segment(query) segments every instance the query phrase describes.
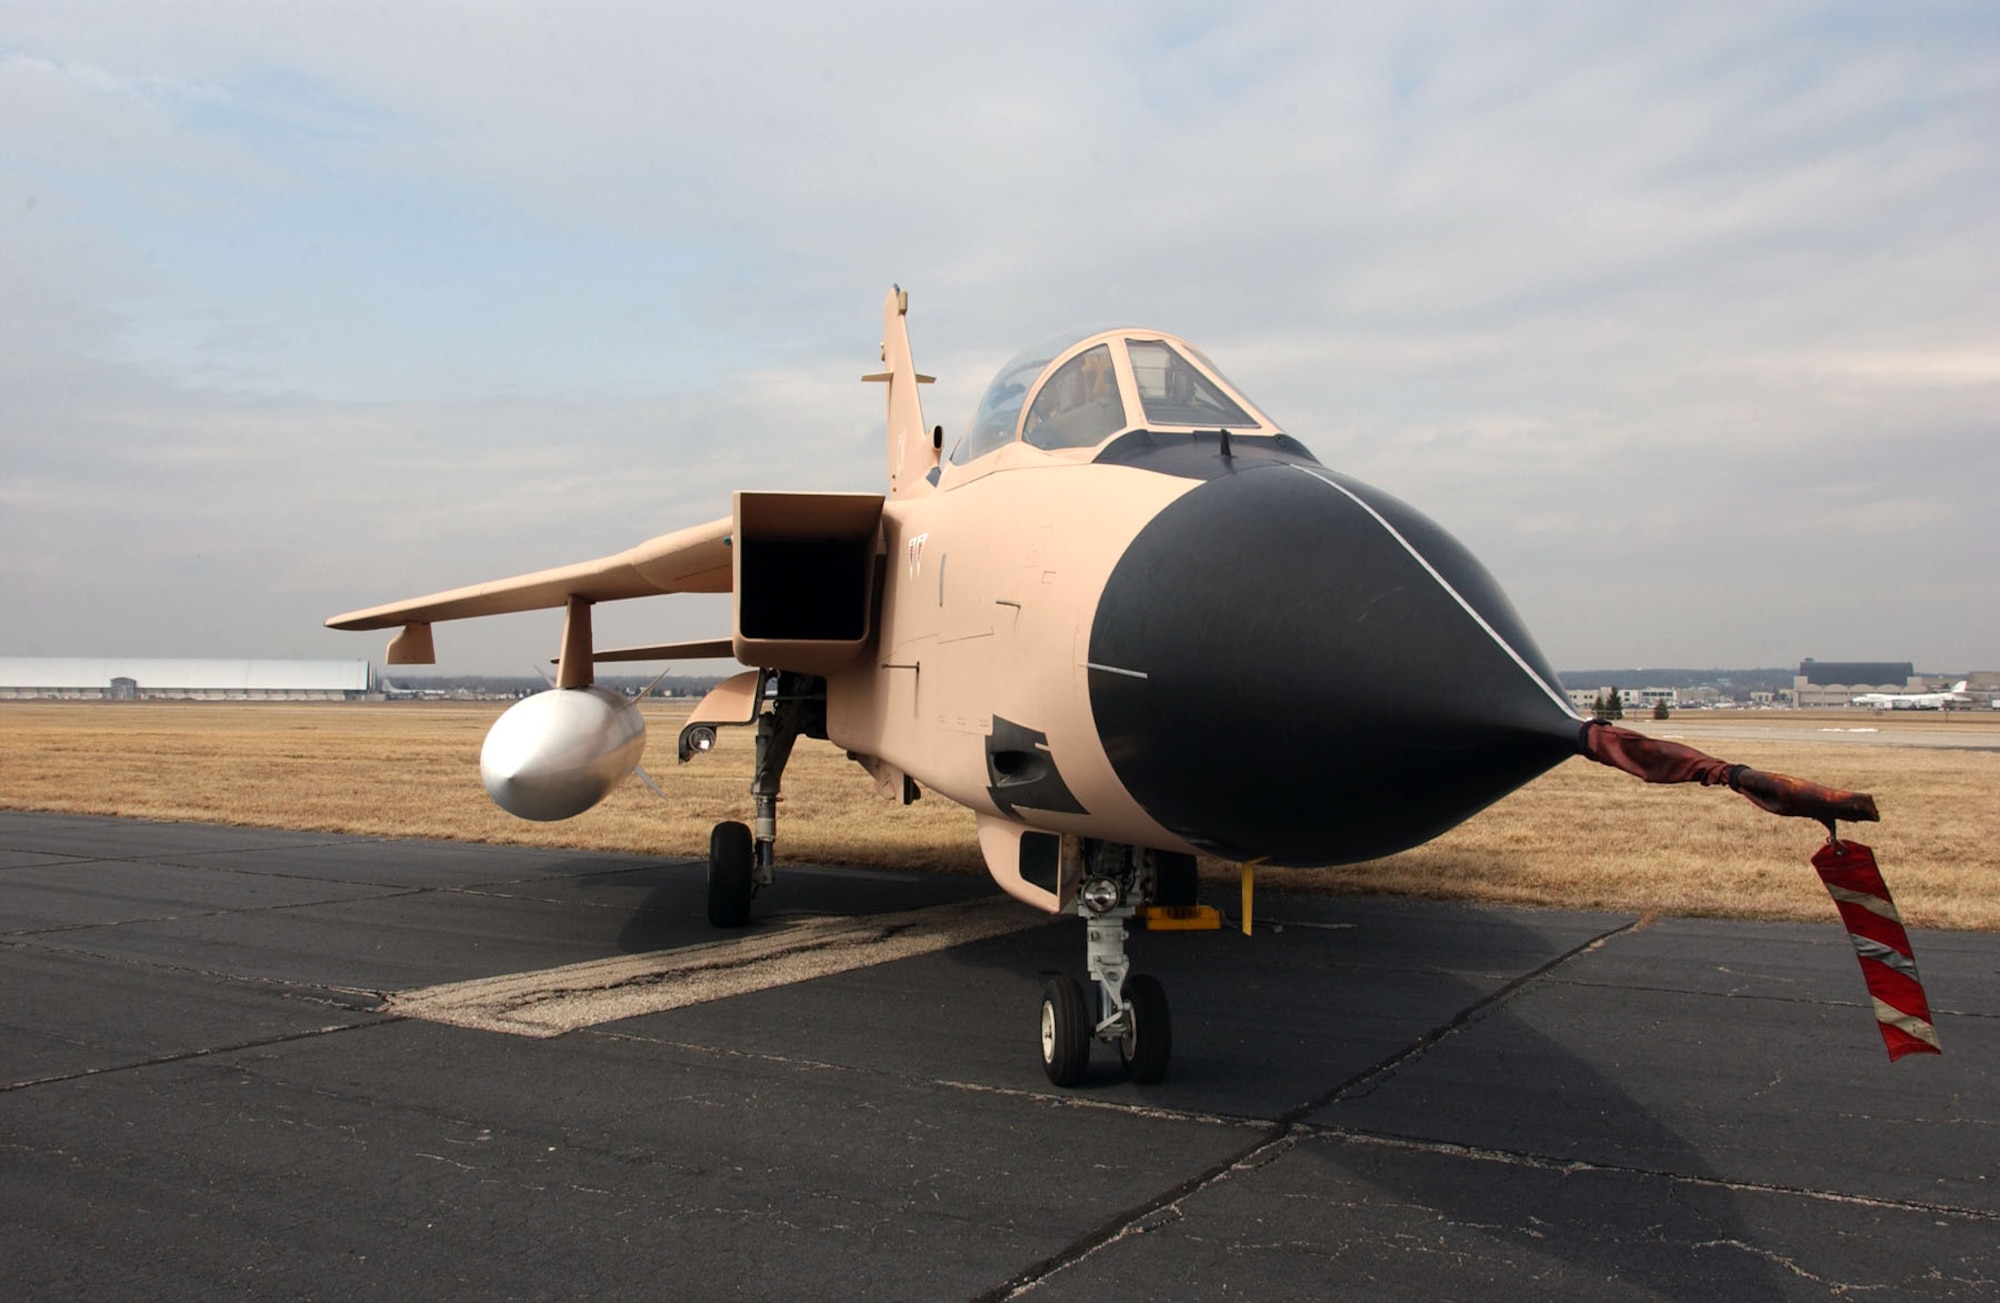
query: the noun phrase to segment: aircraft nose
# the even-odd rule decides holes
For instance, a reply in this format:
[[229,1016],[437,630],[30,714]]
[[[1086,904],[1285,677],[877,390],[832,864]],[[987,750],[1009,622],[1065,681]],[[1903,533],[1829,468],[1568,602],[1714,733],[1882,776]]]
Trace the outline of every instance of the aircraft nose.
[[1268,464],[1218,476],[1170,504],[1138,534],[1114,569],[1093,618],[1089,646],[1091,702],[1101,740],[1123,785],[1155,819],[1189,842],[1224,857],[1297,865],[1342,864],[1391,853],[1428,840],[1576,752],[1579,722],[1544,659],[1494,580],[1461,544],[1414,509],[1364,484],[1310,464]]

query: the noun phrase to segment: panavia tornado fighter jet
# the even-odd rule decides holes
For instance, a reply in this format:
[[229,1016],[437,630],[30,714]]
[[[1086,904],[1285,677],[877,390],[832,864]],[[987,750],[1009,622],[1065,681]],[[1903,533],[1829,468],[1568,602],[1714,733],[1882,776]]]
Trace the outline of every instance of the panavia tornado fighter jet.
[[[1093,1039],[1113,1043],[1134,1080],[1159,1081],[1169,1065],[1170,1017],[1160,982],[1128,970],[1127,926],[1213,926],[1215,913],[1196,905],[1196,852],[1254,865],[1337,866],[1418,846],[1580,751],[1654,781],[1724,782],[1779,813],[1872,819],[1869,799],[1763,774],[1579,717],[1496,581],[1460,543],[1409,505],[1320,463],[1185,341],[1157,330],[1119,328],[1048,338],[1005,364],[947,457],[941,428],[925,423],[905,326],[907,294],[892,288],[883,307],[882,371],[864,378],[887,385],[887,494],[737,491],[729,514],[594,560],[346,614],[326,622],[339,630],[400,629],[388,647],[389,664],[432,663],[434,622],[540,608],[566,608],[555,689],[523,700],[495,722],[482,750],[482,777],[495,802],[521,818],[552,821],[583,813],[638,767],[645,729],[634,701],[593,684],[593,663],[726,656],[758,668],[721,684],[694,710],[677,743],[682,762],[710,749],[721,726],[755,728],[754,824],[720,823],[709,844],[708,917],[719,928],[745,925],[754,893],[774,883],[777,795],[796,738],[827,738],[867,768],[885,797],[909,802],[924,789],[975,810],[982,855],[996,883],[1029,906],[1083,917],[1091,991],[1069,976],[1049,981],[1040,1010],[1043,1065],[1058,1086],[1082,1079]],[[593,646],[593,604],[672,592],[733,593],[733,626],[726,640],[614,649]]]

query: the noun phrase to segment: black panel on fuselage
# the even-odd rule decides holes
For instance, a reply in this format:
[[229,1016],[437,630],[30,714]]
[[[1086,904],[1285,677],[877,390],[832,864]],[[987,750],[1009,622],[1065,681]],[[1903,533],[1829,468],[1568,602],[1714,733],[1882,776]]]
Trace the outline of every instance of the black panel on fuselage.
[[1278,462],[1318,465],[1309,448],[1286,434],[1262,435],[1231,432],[1227,435],[1228,456],[1223,455],[1224,433],[1220,430],[1171,432],[1135,429],[1110,441],[1093,456],[1094,463],[1129,465],[1185,478],[1208,479],[1256,465]]
[[[1299,865],[1344,863],[1389,854],[1429,840],[1575,752],[1578,720],[1551,692],[1556,681],[1490,574],[1442,529],[1386,494],[1283,454],[1259,459],[1228,459],[1212,478],[1162,511],[1135,539],[1107,582],[1090,635],[1091,701],[1100,735],[1120,780],[1153,817],[1188,841],[1225,857]],[[1491,625],[1489,633],[1445,585]]]

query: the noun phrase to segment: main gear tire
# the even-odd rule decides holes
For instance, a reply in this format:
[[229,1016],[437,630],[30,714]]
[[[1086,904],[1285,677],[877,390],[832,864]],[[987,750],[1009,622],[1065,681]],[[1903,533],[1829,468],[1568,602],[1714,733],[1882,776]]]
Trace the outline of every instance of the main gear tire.
[[748,924],[751,900],[755,887],[753,875],[754,849],[751,830],[742,822],[722,822],[712,829],[709,851],[707,890],[707,915],[712,927],[733,929],[741,928]]

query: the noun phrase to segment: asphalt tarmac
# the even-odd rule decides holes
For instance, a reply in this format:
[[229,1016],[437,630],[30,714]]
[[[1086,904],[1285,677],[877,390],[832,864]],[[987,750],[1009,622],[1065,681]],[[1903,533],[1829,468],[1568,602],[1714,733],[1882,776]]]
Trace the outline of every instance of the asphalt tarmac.
[[[1085,1088],[1060,1093],[1041,1077],[1034,1034],[1042,974],[1083,969],[1077,922],[1038,923],[969,878],[786,868],[735,960],[702,920],[702,869],[682,860],[0,812],[0,1293],[9,1298],[432,1297],[1290,1298],[2000,1296],[2000,936],[1915,934],[1946,1054],[1887,1063],[1854,959],[1830,906],[1825,926],[1735,923],[1264,894],[1257,933],[1143,934],[1133,941],[1136,966],[1163,978],[1174,1010],[1174,1068],[1158,1087],[1133,1087],[1104,1048]],[[568,1021],[519,1034],[435,1021],[440,983],[568,1001]],[[780,961],[765,954],[816,928],[841,939]],[[668,998],[695,971],[730,977],[687,1003]],[[931,923],[878,925],[872,917],[915,910]]]

